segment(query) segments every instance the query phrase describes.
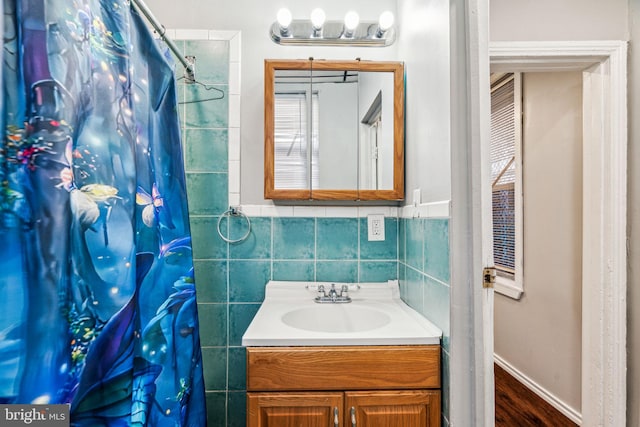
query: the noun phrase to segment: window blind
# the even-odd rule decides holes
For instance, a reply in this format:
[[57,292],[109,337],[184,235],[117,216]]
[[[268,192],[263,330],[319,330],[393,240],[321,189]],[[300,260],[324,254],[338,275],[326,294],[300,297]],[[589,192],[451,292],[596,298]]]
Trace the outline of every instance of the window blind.
[[[274,105],[274,145],[275,187],[281,189],[303,189],[312,188],[310,169],[318,168],[318,110],[317,93],[312,98],[313,107],[310,107],[307,92],[276,93]],[[310,138],[309,113],[310,108],[312,109],[313,133]]]
[[512,275],[515,271],[515,241],[516,237],[515,220],[515,186],[516,172],[515,123],[514,86],[513,74],[511,74],[498,81],[497,88],[492,88],[491,97],[491,164],[492,202],[494,251],[494,263],[499,270]]

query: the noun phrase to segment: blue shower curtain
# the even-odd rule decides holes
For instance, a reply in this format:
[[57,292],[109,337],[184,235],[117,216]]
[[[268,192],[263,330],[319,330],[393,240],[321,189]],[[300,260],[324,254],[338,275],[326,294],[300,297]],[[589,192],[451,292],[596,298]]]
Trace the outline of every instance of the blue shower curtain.
[[69,403],[73,426],[205,426],[205,407],[193,267],[173,68],[166,52],[160,48],[127,0],[4,0],[2,122],[4,131],[0,161],[0,403]]

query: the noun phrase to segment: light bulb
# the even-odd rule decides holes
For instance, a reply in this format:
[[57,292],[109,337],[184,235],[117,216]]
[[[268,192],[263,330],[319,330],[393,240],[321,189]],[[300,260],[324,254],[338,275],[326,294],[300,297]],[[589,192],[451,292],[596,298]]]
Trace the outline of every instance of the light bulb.
[[277,21],[281,28],[285,29],[288,28],[292,21],[292,15],[288,8],[281,8],[277,13]]
[[347,30],[351,32],[356,29],[359,23],[359,17],[356,11],[350,11],[346,13],[344,20],[344,24]]
[[392,12],[388,11],[385,11],[380,15],[379,20],[379,29],[383,32],[387,31],[387,30],[393,26],[394,22],[394,16]]
[[325,21],[326,17],[325,12],[320,8],[316,8],[312,10],[310,17],[312,24],[314,29],[317,30],[321,29]]

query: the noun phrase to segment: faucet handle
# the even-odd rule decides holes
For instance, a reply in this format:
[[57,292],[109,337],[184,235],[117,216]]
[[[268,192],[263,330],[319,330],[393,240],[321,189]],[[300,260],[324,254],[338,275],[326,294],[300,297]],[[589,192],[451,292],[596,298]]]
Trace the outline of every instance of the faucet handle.
[[317,288],[317,294],[319,297],[323,297],[327,295],[326,294],[324,285],[319,285]]
[[341,286],[341,290],[340,295],[342,297],[347,297],[348,295],[349,289],[348,285],[344,284]]

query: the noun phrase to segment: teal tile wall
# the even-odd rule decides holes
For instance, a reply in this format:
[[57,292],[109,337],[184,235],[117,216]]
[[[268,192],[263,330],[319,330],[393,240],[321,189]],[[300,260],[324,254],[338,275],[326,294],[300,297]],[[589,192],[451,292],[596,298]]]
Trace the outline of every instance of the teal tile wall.
[[[213,237],[219,216],[211,218],[207,224],[211,231],[199,223],[204,217],[195,216],[191,219],[201,226],[202,233],[192,232],[194,247],[202,248],[200,253],[209,254],[220,257],[215,259],[195,258],[194,265],[200,315],[200,326],[205,372],[205,386],[207,391],[209,426],[244,426],[246,413],[244,405],[245,399],[246,363],[244,349],[241,344],[241,338],[264,298],[265,285],[270,280],[341,281],[355,282],[384,281],[398,278],[397,239],[399,221],[395,218],[385,218],[386,241],[376,242],[375,250],[366,243],[366,227],[362,227],[358,218],[287,218],[251,217],[251,230],[246,240],[234,244],[220,243]],[[230,222],[224,217],[220,228],[225,233],[237,233],[236,237],[246,233],[246,223],[234,217]],[[222,407],[220,401],[223,395],[227,406]],[[209,243],[213,248],[207,250]]]
[[442,426],[449,426],[449,407],[450,397],[449,393],[450,337],[450,274],[449,251],[449,220],[441,218],[420,218],[408,219],[402,218],[398,226],[399,233],[398,242],[399,279],[402,299],[413,308],[425,316],[443,331],[442,350]]
[[[449,304],[448,219],[385,219],[386,241],[368,242],[366,230],[366,218],[251,217],[251,230],[247,239],[240,243],[230,244],[222,240],[217,234],[218,220],[228,207],[228,123],[229,41],[176,41],[186,55],[196,55],[196,76],[201,85],[185,85],[183,80],[179,80],[180,107],[195,274],[196,281],[209,427],[246,426],[246,360],[241,338],[264,298],[264,286],[268,280],[281,280],[374,282],[400,278],[402,297],[410,305],[430,319],[444,331],[443,350],[443,424],[448,426],[449,330],[448,310]],[[240,218],[222,218],[219,228],[233,240],[247,233],[247,224]]]
[[[202,350],[208,423],[210,427],[234,425],[244,425],[244,408],[241,414],[234,412],[243,396],[235,396],[231,405],[231,387],[238,387],[238,375],[228,375],[228,365],[235,368],[238,364],[238,353],[229,351],[229,343],[237,339],[229,326],[232,315],[229,305],[230,294],[228,284],[229,274],[229,249],[227,244],[217,236],[216,229],[218,218],[228,207],[228,125],[229,41],[204,40],[200,41],[176,41],[176,45],[187,55],[194,55],[196,59],[196,77],[198,84],[187,84],[178,76],[179,112],[182,135],[195,274]],[[233,313],[234,322],[241,322],[249,314],[240,315]]]

